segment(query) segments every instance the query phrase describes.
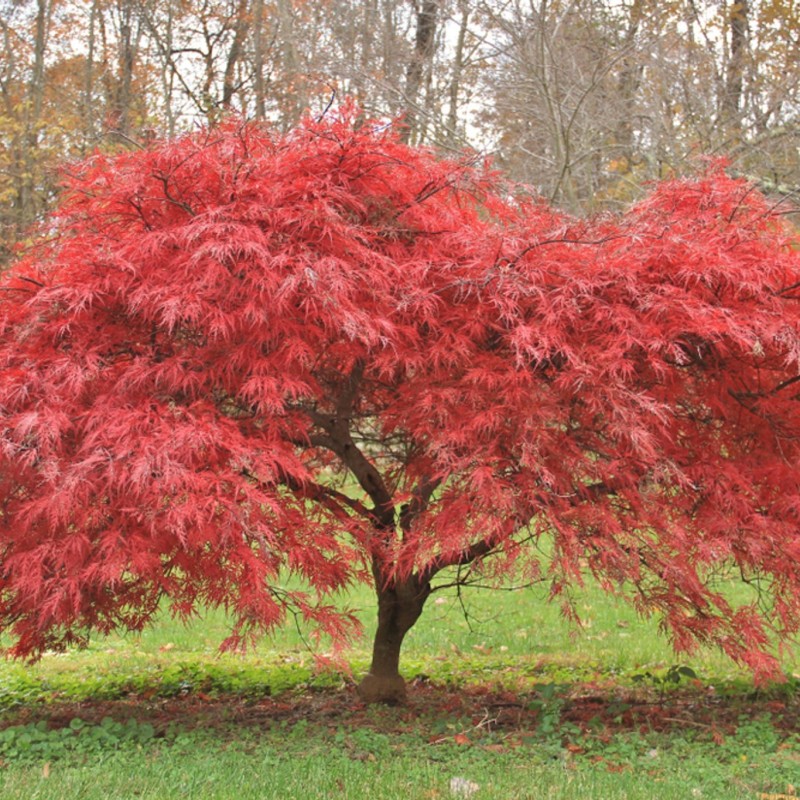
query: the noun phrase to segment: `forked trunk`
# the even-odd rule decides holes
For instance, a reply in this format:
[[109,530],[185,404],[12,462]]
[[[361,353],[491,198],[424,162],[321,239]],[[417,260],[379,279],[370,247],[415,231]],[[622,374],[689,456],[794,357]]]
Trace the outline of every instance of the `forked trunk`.
[[413,576],[405,581],[377,588],[378,606],[378,625],[374,641],[371,668],[358,687],[359,694],[365,702],[395,704],[404,702],[407,696],[405,682],[399,671],[399,657],[404,637],[420,616],[425,602],[430,593],[430,585],[419,581]]

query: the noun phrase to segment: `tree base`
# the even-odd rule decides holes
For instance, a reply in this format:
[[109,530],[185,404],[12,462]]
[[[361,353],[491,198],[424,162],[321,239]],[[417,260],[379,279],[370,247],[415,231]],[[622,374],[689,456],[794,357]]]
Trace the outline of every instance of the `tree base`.
[[390,705],[404,704],[407,699],[406,683],[401,676],[377,676],[369,672],[358,685],[357,691],[362,700],[368,704],[379,703]]

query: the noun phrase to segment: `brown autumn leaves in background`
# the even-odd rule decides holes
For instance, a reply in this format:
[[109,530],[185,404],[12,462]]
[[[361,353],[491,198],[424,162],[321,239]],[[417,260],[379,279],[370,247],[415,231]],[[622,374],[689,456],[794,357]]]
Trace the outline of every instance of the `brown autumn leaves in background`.
[[228,109],[290,128],[307,108],[316,114],[345,96],[353,96],[369,115],[405,115],[408,140],[448,151],[470,148],[491,155],[511,178],[530,183],[556,204],[576,214],[618,208],[633,199],[646,181],[697,168],[698,155],[726,155],[737,173],[756,179],[768,190],[789,195],[800,182],[797,117],[800,101],[800,8],[790,0],[626,0],[261,0],[0,0],[0,263],[6,263],[30,226],[52,209],[58,188],[56,165],[94,150],[129,148],[219,119]]

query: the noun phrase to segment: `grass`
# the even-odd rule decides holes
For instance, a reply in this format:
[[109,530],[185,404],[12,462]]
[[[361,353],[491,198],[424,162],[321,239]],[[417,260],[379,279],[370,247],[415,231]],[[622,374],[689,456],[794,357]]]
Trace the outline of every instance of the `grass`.
[[476,706],[474,697],[461,708],[452,708],[448,694],[425,693],[428,709],[382,709],[350,711],[323,692],[311,702],[293,703],[291,714],[276,706],[244,717],[218,706],[195,712],[198,725],[186,730],[182,721],[158,738],[110,737],[102,746],[88,732],[102,730],[105,721],[82,726],[85,743],[77,743],[66,756],[52,751],[19,757],[0,773],[0,789],[4,798],[156,798],[186,796],[201,798],[432,798],[453,796],[452,781],[479,786],[476,797],[511,798],[755,798],[762,794],[788,794],[800,768],[797,737],[782,735],[768,717],[740,720],[734,732],[719,742],[699,731],[612,731],[605,736],[582,731],[565,718],[556,736],[518,726],[505,724],[497,699],[482,695],[483,705],[498,723],[482,725],[463,711]]
[[[654,621],[639,619],[630,607],[589,585],[576,597],[583,628],[566,623],[541,587],[505,592],[473,592],[464,608],[456,594],[436,594],[404,644],[403,663],[406,676],[427,675],[442,683],[488,683],[497,687],[526,688],[539,681],[593,679],[603,675],[624,683],[639,675],[663,672],[677,663],[688,664],[699,674],[720,683],[749,684],[749,676],[716,651],[702,650],[689,656],[676,657],[666,640],[659,635]],[[46,656],[35,666],[10,663],[0,664],[0,708],[47,698],[112,699],[131,693],[172,696],[192,687],[224,692],[263,694],[267,687],[273,694],[303,684],[328,687],[341,684],[340,675],[315,672],[315,659],[302,634],[288,625],[245,657],[219,654],[218,645],[229,632],[224,613],[211,610],[187,627],[165,615],[160,624],[139,635],[126,634],[95,639],[87,650]],[[355,675],[367,669],[370,634],[375,613],[371,592],[364,586],[347,598],[347,603],[358,610],[366,631],[366,636],[347,653]],[[796,668],[797,660],[785,662],[789,672]]]
[[[0,664],[0,709],[4,709],[0,737],[0,795],[4,798],[334,798],[420,799],[451,798],[726,798],[794,797],[800,789],[800,752],[797,659],[787,659],[788,683],[756,690],[748,676],[717,653],[703,651],[677,659],[654,625],[589,585],[577,598],[585,626],[575,631],[537,589],[473,594],[465,614],[457,595],[435,597],[406,643],[405,672],[412,681],[412,701],[406,709],[366,708],[355,699],[349,674],[317,671],[300,633],[288,627],[247,656],[219,655],[216,648],[227,632],[224,615],[213,611],[187,628],[167,618],[141,636],[113,636],[95,641],[87,651],[46,656],[38,665]],[[374,613],[367,590],[348,597],[369,627]],[[367,667],[367,641],[347,653],[355,675]]]

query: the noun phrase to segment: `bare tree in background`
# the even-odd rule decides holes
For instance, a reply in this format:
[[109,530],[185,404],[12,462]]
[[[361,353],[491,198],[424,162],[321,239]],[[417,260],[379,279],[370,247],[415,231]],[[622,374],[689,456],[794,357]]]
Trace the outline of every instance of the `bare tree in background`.
[[648,0],[632,0],[623,6],[600,0],[517,0],[503,6],[484,1],[482,8],[495,56],[481,77],[487,102],[484,112],[487,136],[493,135],[500,162],[518,178],[532,183],[556,203],[578,212],[627,203],[647,180],[698,168],[698,155],[724,155],[731,159],[733,169],[789,191],[800,184],[797,114],[800,108],[798,42],[788,32],[798,29],[797,10],[781,1],[730,0],[721,6],[700,0],[685,0],[668,6]]
[[229,111],[267,120],[286,130],[309,108],[315,114],[351,95],[369,114],[388,118],[404,115],[406,140],[454,151],[467,147],[493,156],[512,178],[529,183],[557,204],[576,212],[621,207],[635,197],[645,181],[696,168],[698,155],[726,155],[734,169],[785,195],[800,187],[800,8],[788,0],[677,0],[669,5],[651,0],[325,0],[61,0],[0,0],[0,259],[5,260],[28,226],[45,212],[55,191],[52,165],[97,147],[134,147],[154,133],[173,136],[203,121],[214,123]]
[[403,132],[403,138],[408,141],[415,137],[418,127],[418,106],[424,81],[430,84],[433,78],[431,71],[436,40],[437,20],[440,4],[439,0],[417,0],[415,11],[415,27],[414,48],[407,67],[405,92],[406,114],[406,126]]

